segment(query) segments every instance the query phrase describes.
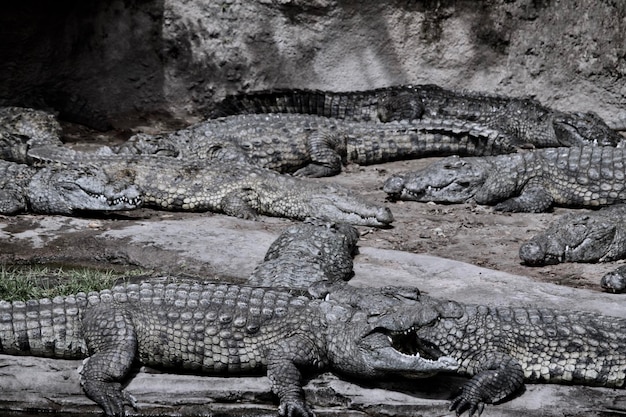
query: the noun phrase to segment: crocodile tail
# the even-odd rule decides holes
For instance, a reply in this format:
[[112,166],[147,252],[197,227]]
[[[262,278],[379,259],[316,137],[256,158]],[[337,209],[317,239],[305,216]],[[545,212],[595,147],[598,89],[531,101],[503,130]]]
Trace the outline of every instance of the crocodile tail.
[[51,299],[31,300],[26,302],[18,301],[11,302],[5,301],[0,301],[0,353],[15,355],[23,355],[71,359],[79,359],[87,356],[87,349],[85,341],[82,336],[80,317],[82,309],[86,304],[86,296],[80,294],[76,296],[58,297]]
[[218,103],[208,117],[212,118],[240,114],[288,113],[309,114],[333,118],[360,121],[374,121],[378,119],[379,111],[379,98],[387,91],[383,89],[365,91],[345,92],[336,92],[308,89],[272,89],[226,96],[222,102]]
[[[216,116],[225,116],[239,114],[291,113],[320,115],[325,116],[332,114],[331,97],[335,94],[317,90],[299,89],[275,89],[271,90],[264,90],[227,96],[222,102],[217,105]],[[326,103],[328,97],[329,103]]]

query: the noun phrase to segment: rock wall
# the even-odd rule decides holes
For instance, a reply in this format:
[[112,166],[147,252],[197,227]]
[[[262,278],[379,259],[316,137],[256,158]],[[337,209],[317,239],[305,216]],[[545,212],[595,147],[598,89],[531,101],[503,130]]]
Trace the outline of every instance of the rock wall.
[[615,0],[389,0],[373,2],[350,0],[164,0],[62,1],[26,0],[0,6],[0,103],[39,104],[56,108],[62,116],[100,128],[128,126],[168,114],[174,120],[189,122],[200,118],[216,99],[235,91],[279,87],[318,88],[336,90],[364,89],[402,83],[434,83],[450,88],[463,88],[515,95],[529,95],[563,110],[594,110],[616,128],[626,128],[626,2]]

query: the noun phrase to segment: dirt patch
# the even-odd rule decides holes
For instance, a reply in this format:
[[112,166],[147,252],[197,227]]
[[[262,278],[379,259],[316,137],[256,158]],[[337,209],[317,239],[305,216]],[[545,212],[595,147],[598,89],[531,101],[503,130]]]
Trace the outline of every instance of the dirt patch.
[[[461,204],[449,205],[400,201],[388,203],[395,217],[394,227],[390,229],[372,229],[362,230],[361,245],[432,255],[469,263],[479,266],[530,277],[539,281],[579,288],[586,288],[602,291],[599,281],[603,274],[616,268],[622,261],[597,264],[564,264],[539,267],[529,267],[521,263],[518,254],[519,246],[535,234],[546,229],[548,224],[560,216],[575,209],[558,208],[548,213],[501,213],[493,211],[491,207],[472,204]],[[436,158],[427,158],[418,160],[394,162],[380,165],[363,167],[351,165],[339,176],[328,180],[342,183],[377,201],[384,202],[387,195],[381,190],[384,180],[391,174],[418,169],[432,163]]]

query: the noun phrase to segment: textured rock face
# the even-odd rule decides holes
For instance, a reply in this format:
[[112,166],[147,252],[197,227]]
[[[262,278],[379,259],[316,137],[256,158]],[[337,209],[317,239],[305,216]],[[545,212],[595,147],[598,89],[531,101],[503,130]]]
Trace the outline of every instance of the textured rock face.
[[215,99],[238,90],[277,87],[322,88],[336,90],[363,89],[402,83],[436,83],[448,88],[464,88],[518,95],[533,95],[544,103],[565,110],[594,110],[615,127],[626,129],[626,87],[619,80],[626,76],[626,3],[616,1],[488,0],[479,3],[469,0],[359,2],[324,0],[261,0],[253,2],[242,0],[205,1],[139,0],[100,2],[26,0],[3,5],[0,15],[0,56],[0,102],[15,104],[46,104],[60,111],[63,117],[99,128],[132,125],[163,113],[186,122],[199,118]]

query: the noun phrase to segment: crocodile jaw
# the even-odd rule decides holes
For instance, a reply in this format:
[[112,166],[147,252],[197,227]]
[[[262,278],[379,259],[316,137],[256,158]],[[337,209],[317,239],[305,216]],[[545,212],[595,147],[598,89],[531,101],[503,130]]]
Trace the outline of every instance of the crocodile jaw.
[[398,199],[425,202],[462,203],[471,199],[479,192],[489,177],[492,164],[483,158],[460,158],[456,156],[451,156],[440,160],[420,170],[390,177],[385,183],[383,189],[391,199]]
[[337,186],[326,184],[317,191],[315,196],[310,198],[308,205],[311,217],[326,218],[335,221],[344,222],[356,225],[384,227],[389,225],[395,220],[390,210],[388,207],[371,202],[362,198],[356,194]]
[[415,377],[427,377],[440,372],[452,372],[458,370],[459,364],[454,358],[445,355],[436,347],[418,338],[417,333],[417,327],[409,327],[403,330],[390,331],[381,329],[365,337],[369,348],[364,355],[367,361],[376,373],[385,374],[392,373]]
[[81,210],[90,210],[105,211],[134,209],[142,205],[141,194],[135,185],[126,181],[110,181],[102,171],[52,167],[47,167],[42,169],[32,178],[28,188],[28,195],[32,210],[36,212],[46,213],[69,214]]
[[405,176],[391,176],[385,183],[383,188],[391,200],[400,200],[428,202],[463,203],[472,198],[479,187],[474,187],[471,183],[454,181],[449,183],[433,185],[428,184],[412,174],[408,174]]

